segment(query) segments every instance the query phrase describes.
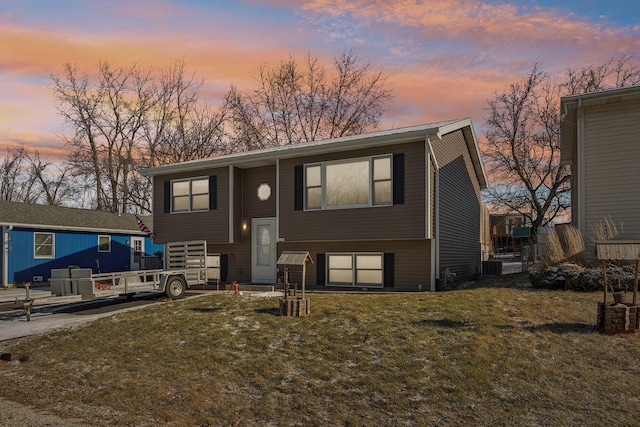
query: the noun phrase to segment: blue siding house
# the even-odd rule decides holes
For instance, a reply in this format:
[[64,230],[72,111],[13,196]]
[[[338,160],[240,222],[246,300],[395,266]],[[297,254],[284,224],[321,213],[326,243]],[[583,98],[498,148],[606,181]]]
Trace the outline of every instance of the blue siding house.
[[[2,231],[0,238],[1,255],[0,260],[1,282],[3,286],[13,284],[45,282],[49,280],[51,269],[68,267],[72,265],[92,269],[95,273],[102,272],[137,270],[147,267],[162,267],[149,261],[156,261],[155,255],[164,250],[163,244],[154,244],[151,238],[139,228],[135,214],[116,214],[108,212],[53,206],[0,201],[0,224]],[[152,230],[151,217],[146,216],[140,219]]]

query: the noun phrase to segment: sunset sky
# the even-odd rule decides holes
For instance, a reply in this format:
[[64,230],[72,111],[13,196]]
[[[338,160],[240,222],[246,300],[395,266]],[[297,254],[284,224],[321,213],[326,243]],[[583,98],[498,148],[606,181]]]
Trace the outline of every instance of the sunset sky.
[[546,71],[557,72],[627,54],[640,61],[640,6],[637,0],[534,0],[510,1],[488,0],[203,0],[179,1],[161,0],[0,0],[0,147],[23,143],[37,148],[43,154],[62,154],[61,135],[65,128],[55,109],[50,75],[60,73],[65,62],[76,64],[79,69],[93,71],[101,59],[116,66],[137,63],[144,67],[163,67],[176,60],[184,60],[189,72],[206,79],[205,96],[214,106],[233,83],[242,90],[251,89],[259,64],[274,63],[290,54],[301,57],[310,52],[328,63],[345,49],[353,48],[362,60],[383,69],[396,99],[383,118],[382,129],[471,116],[480,137],[488,98],[511,82],[525,77],[537,61]]

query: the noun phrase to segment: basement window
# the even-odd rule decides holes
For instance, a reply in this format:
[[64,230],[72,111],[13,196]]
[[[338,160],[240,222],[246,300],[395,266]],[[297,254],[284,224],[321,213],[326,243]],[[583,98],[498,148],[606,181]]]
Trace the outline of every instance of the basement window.
[[367,287],[383,287],[383,253],[329,253],[326,255],[327,275],[327,285],[340,286]]

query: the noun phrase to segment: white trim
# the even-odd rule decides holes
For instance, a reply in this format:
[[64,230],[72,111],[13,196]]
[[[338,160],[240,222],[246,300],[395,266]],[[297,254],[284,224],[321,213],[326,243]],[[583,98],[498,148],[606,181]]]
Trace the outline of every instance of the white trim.
[[58,230],[65,231],[79,231],[99,233],[122,234],[128,235],[131,234],[146,236],[146,233],[141,232],[139,229],[110,229],[86,227],[55,225],[39,224],[17,223],[13,222],[9,223],[4,223],[0,222],[0,226],[30,229]]
[[[111,244],[112,240],[111,235],[103,234],[98,234],[97,239],[98,237],[98,252],[101,253],[110,253],[112,248]],[[101,250],[100,245],[101,247],[100,240],[101,237],[107,237],[108,239],[108,246],[109,244],[108,250]]]
[[[135,270],[139,270],[142,266],[142,257],[145,253],[145,239],[138,236],[131,236],[130,241],[130,263],[129,268],[131,271]],[[141,258],[137,266],[134,266],[135,254],[135,242],[137,241],[141,242],[140,254]]]
[[[578,177],[578,181],[576,191],[576,197],[572,198],[578,201],[576,208],[576,223],[579,230],[586,236],[587,231],[586,226],[585,211],[586,213],[585,188],[585,134],[584,109],[581,105],[581,99],[578,100],[577,117],[577,143],[576,145],[578,161],[571,166],[577,166],[576,176]],[[572,175],[575,171],[571,171]]]
[[229,170],[229,207],[228,211],[229,229],[228,231],[229,235],[229,243],[234,243],[234,229],[233,231],[234,223],[233,217],[234,213],[234,205],[233,201],[234,195],[234,166],[230,164],[228,168]]
[[3,238],[2,243],[3,244],[2,255],[2,284],[7,287],[8,283],[8,276],[9,256],[8,254],[9,250],[9,246],[10,238],[9,234],[13,229],[13,225],[2,225]]
[[222,167],[232,164],[239,168],[274,164],[276,159],[289,159],[331,152],[333,153],[405,143],[421,139],[428,132],[437,132],[441,128],[448,133],[471,125],[471,119],[465,118],[403,128],[399,128],[369,133],[325,140],[308,142],[301,144],[288,145],[212,157],[185,162],[144,169],[139,172],[144,176],[151,176]]
[[431,210],[432,197],[435,197],[431,193],[430,185],[431,175],[431,165],[433,164],[434,170],[434,174],[439,168],[437,160],[429,135],[426,138],[426,160],[425,158],[426,165],[425,169],[426,173],[425,186],[425,191],[426,197],[425,204],[426,208],[425,215],[425,239],[433,239],[433,229],[432,224],[433,220]]
[[440,211],[439,194],[440,190],[439,175],[439,169],[436,169],[435,174],[434,197],[435,209],[434,207],[435,217],[433,235],[434,255],[432,255],[433,260],[432,265],[432,275],[435,275],[435,280],[431,284],[431,291],[436,291],[436,283],[440,278],[439,270],[440,260],[440,250],[439,252],[440,241],[439,236],[440,232],[439,228],[440,224]]
[[[33,234],[33,258],[36,259],[55,259],[55,233],[53,232],[42,232],[34,231]],[[36,246],[37,245],[36,240],[36,234],[47,234],[51,235],[52,240],[50,245],[51,247],[51,255],[41,256],[43,255],[37,255]]]
[[275,229],[276,244],[281,241],[280,236],[280,159],[276,159],[276,180],[275,187],[276,185],[275,194],[275,225],[276,231]]
[[[277,249],[276,226],[276,217],[264,217],[262,218],[252,218],[251,223],[251,239],[250,248],[251,252],[250,256],[251,262],[251,281],[255,283],[275,283],[277,279]],[[271,264],[267,267],[273,269],[269,271],[269,276],[261,277],[257,272],[258,269],[256,255],[257,241],[258,237],[256,231],[256,227],[260,224],[267,224],[272,226],[272,241],[270,244],[270,249],[274,252],[270,254],[270,260]]]

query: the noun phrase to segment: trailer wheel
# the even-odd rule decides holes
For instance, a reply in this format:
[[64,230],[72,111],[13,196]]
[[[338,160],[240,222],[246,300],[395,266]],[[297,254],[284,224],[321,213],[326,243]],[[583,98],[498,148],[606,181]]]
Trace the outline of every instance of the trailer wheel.
[[166,296],[173,299],[178,299],[184,296],[186,288],[186,282],[182,277],[178,276],[171,276],[167,281],[165,292]]

